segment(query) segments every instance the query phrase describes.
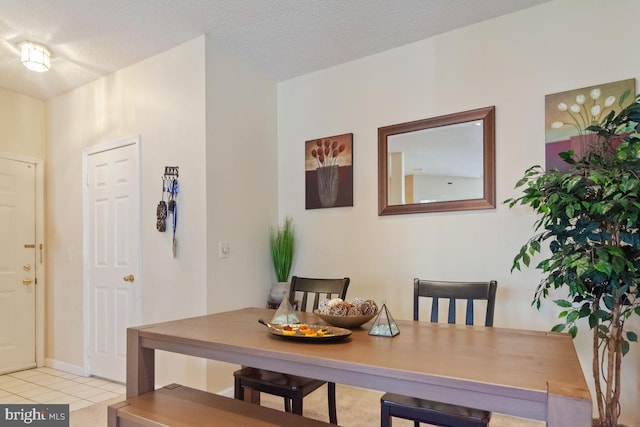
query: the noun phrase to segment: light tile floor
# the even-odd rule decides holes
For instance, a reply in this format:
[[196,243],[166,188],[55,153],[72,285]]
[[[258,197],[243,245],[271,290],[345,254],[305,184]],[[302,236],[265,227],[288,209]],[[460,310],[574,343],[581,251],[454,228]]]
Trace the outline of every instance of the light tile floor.
[[124,385],[92,377],[84,377],[45,367],[11,373],[0,376],[0,403],[49,403],[68,404],[71,411],[75,410],[125,394],[126,390]]

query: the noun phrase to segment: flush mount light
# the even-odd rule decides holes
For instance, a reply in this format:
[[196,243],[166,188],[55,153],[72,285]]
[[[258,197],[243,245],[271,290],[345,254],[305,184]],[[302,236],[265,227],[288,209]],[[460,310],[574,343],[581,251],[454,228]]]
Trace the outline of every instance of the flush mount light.
[[45,46],[30,41],[26,41],[18,45],[20,46],[21,52],[21,60],[23,65],[32,71],[43,72],[50,70],[51,66],[51,54]]

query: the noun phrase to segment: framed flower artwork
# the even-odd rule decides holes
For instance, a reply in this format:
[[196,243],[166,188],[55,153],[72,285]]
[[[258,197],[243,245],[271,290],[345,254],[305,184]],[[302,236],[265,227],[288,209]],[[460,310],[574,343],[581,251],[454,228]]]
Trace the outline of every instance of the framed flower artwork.
[[334,207],[353,206],[353,133],[338,135],[305,141],[305,197],[306,209],[329,208]]
[[613,111],[618,112],[630,104],[635,98],[635,79],[629,79],[598,85],[547,95],[545,99],[545,150],[546,170],[557,169],[561,171],[567,170],[569,166],[559,157],[559,153],[573,150],[575,159],[581,157],[589,145],[597,142],[596,135],[586,129],[590,125],[599,122]]

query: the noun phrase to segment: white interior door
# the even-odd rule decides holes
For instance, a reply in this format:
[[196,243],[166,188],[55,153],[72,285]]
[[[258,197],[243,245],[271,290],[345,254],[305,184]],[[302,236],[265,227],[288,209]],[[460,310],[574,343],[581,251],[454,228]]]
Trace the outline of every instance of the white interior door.
[[0,373],[10,372],[35,367],[36,363],[36,352],[35,348],[36,336],[36,234],[35,220],[36,180],[35,166],[30,163],[0,158]]
[[134,143],[87,155],[87,225],[87,263],[89,335],[89,374],[124,383],[126,371],[126,328],[138,322],[138,298],[140,282],[139,271],[139,246],[140,242],[139,221],[139,177],[138,146]]

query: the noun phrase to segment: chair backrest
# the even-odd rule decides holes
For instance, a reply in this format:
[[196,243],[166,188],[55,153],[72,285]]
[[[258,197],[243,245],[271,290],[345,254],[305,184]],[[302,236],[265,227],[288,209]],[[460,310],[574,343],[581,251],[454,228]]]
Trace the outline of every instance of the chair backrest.
[[493,326],[493,322],[497,281],[481,282],[463,282],[437,281],[421,280],[415,277],[414,282],[414,320],[419,320],[419,297],[428,297],[432,298],[431,312],[431,322],[438,322],[439,299],[445,299],[449,300],[448,316],[448,323],[456,323],[456,300],[466,300],[466,325],[473,325],[474,321],[474,300],[487,300],[485,320],[485,326]]
[[[307,311],[307,303],[309,294],[314,294],[312,310],[318,309],[320,300],[323,295],[328,299],[337,298],[345,299],[350,280],[349,278],[332,279],[316,278],[308,278],[292,276],[290,285],[289,296],[289,300],[292,305],[296,307],[296,301],[301,301],[299,305],[296,309],[302,311]],[[298,300],[295,293],[302,293],[302,299]]]

